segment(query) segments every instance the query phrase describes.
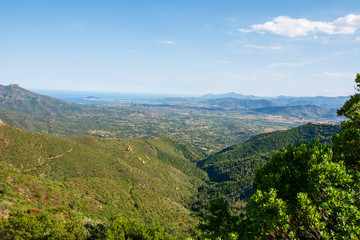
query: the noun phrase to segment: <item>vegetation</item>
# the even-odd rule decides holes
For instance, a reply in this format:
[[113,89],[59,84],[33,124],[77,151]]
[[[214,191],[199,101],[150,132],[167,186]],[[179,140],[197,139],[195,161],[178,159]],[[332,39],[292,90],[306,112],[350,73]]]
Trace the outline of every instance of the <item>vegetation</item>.
[[37,209],[30,209],[26,212],[17,211],[12,213],[8,218],[0,221],[0,237],[4,240],[27,239],[31,240],[60,239],[67,239],[72,240],[85,239],[89,240],[94,239],[103,239],[105,240],[126,239],[153,240],[174,239],[172,236],[165,232],[163,228],[159,226],[154,226],[148,227],[136,221],[130,219],[126,219],[120,215],[117,216],[106,226],[100,223],[88,221],[83,221],[75,214],[68,209],[64,208],[55,208],[44,211]]
[[233,204],[239,201],[248,199],[254,192],[252,185],[256,167],[262,166],[268,162],[271,156],[283,147],[289,144],[293,144],[311,141],[318,138],[323,143],[329,143],[332,136],[340,131],[339,125],[325,124],[317,124],[309,123],[302,126],[283,131],[276,131],[271,133],[261,134],[251,138],[245,142],[225,149],[213,155],[198,163],[198,167],[204,169],[208,174],[211,181],[210,184],[204,185],[201,189],[198,203],[193,207],[199,209],[203,209],[203,204],[216,198],[223,197]]
[[188,209],[193,197],[197,192],[197,187],[207,179],[206,173],[197,168],[195,162],[200,159],[202,155],[171,138],[167,137],[152,139],[106,139],[97,137],[85,136],[63,139],[33,133],[11,127],[3,124],[0,128],[0,141],[1,161],[0,175],[2,179],[0,187],[0,211],[4,214],[15,211],[25,211],[30,208],[38,208],[42,210],[59,206],[64,206],[88,218],[105,223],[118,214],[132,218],[138,222],[146,224],[158,222],[164,227],[167,232],[175,236],[190,236],[197,221],[190,213]]
[[81,239],[85,239],[87,236],[85,229],[71,212],[64,209],[58,209],[50,211],[42,211],[38,209],[30,209],[26,212],[16,211],[11,213],[9,217],[0,221],[0,236],[2,240],[23,239],[74,239],[72,240]]
[[[148,138],[168,135],[180,140],[204,154],[209,155],[219,151],[226,147],[243,142],[253,136],[261,133],[287,129],[309,122],[328,122],[339,123],[340,119],[336,117],[336,110],[313,105],[320,99],[309,100],[302,102],[281,99],[281,105],[286,101],[294,105],[282,107],[269,100],[256,100],[229,98],[207,99],[201,98],[179,99],[163,99],[156,104],[142,103],[116,103],[103,105],[77,104],[62,101],[28,91],[16,85],[0,86],[0,118],[7,124],[37,133],[61,137],[67,137],[83,135],[91,135],[109,138]],[[335,98],[325,100],[336,105],[343,100]],[[306,103],[301,106],[296,106],[300,103]]]
[[[356,94],[350,98],[338,112],[349,119],[341,123],[341,132],[335,135],[333,139],[333,145],[327,145],[321,144],[317,141],[307,144],[289,145],[271,157],[271,161],[255,172],[254,186],[257,190],[247,203],[244,213],[237,217],[236,227],[232,227],[220,236],[224,239],[235,237],[239,239],[358,239],[360,235],[360,224],[359,220],[360,214],[359,191],[360,184],[359,159],[359,145],[360,117],[359,110],[360,99],[359,95],[360,79],[360,74],[357,74],[356,83],[358,87]],[[211,227],[213,223],[210,218],[205,223],[200,225],[200,229],[205,229],[207,236],[214,238],[218,237],[218,231],[214,231]],[[225,225],[233,216],[229,213],[226,220],[218,224]],[[217,211],[228,212],[227,208],[223,205],[218,207]]]
[[145,225],[137,223],[136,221],[130,219],[126,219],[121,216],[117,216],[113,221],[110,226],[106,234],[106,239],[128,239],[151,240],[166,240],[173,239],[173,237],[165,232],[163,228],[159,226],[146,227]]
[[[294,239],[317,238],[356,239],[360,234],[359,220],[360,214],[358,190],[360,181],[358,150],[360,131],[359,94],[352,96],[337,113],[349,118],[339,126],[330,124],[308,124],[285,131],[265,132],[288,128],[309,120],[320,120],[339,121],[332,115],[331,110],[309,105],[277,106],[276,102],[268,100],[220,99],[177,99],[165,100],[162,105],[82,105],[65,102],[30,92],[14,85],[0,88],[0,118],[5,122],[34,131],[30,132],[0,123],[0,239],[184,239],[188,237],[212,239]],[[211,152],[236,142],[243,142],[206,157]],[[204,212],[204,206],[210,201],[208,212]],[[199,215],[204,218],[198,229]],[[320,140],[305,145],[316,137]],[[178,142],[177,137],[191,146]],[[333,134],[333,145],[328,145]],[[360,87],[360,74],[356,81]],[[195,105],[189,105],[189,101],[195,101]]]
[[214,200],[210,202],[208,210],[209,214],[205,218],[206,223],[199,223],[198,228],[204,233],[201,238],[210,239],[226,239],[230,238],[230,239],[234,238],[235,239],[237,235],[235,233],[237,229],[237,225],[238,217],[232,215],[229,208],[229,204],[223,198],[219,198]]

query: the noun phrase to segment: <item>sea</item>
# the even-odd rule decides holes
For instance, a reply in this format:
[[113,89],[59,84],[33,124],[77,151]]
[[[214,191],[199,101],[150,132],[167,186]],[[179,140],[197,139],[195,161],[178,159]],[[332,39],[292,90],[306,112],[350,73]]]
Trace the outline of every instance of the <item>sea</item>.
[[104,92],[94,92],[76,91],[54,90],[31,90],[33,92],[52,97],[62,100],[75,103],[86,104],[104,104],[114,102],[132,102],[130,103],[156,102],[156,100],[160,100],[168,98],[181,97],[185,96],[170,95],[162,94],[152,94],[130,93],[126,93]]

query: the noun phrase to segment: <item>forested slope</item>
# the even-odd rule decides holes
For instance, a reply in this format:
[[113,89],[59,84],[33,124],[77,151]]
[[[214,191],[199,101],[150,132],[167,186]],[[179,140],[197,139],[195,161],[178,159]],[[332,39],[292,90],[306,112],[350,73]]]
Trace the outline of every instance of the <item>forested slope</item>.
[[256,170],[253,182],[256,193],[252,195],[240,213],[234,214],[230,211],[228,202],[222,198],[217,199],[211,202],[208,213],[200,227],[203,232],[203,238],[208,239],[340,239],[359,239],[360,233],[359,217],[360,213],[359,195],[360,183],[359,179],[360,161],[359,153],[360,139],[360,120],[359,116],[360,96],[360,74],[358,73],[355,80],[355,94],[351,96],[337,112],[339,115],[348,118],[340,124],[340,131],[331,137],[332,144],[328,145],[316,140],[307,144],[303,143],[288,145],[272,155],[268,163]]
[[268,162],[270,156],[283,147],[290,144],[294,144],[302,142],[307,143],[315,139],[319,139],[323,143],[330,143],[332,135],[340,131],[340,126],[331,124],[317,124],[309,123],[302,126],[283,131],[279,131],[258,135],[241,144],[232,146],[217,153],[198,163],[199,168],[206,170],[212,183],[203,190],[206,196],[226,196],[230,199],[235,200],[243,199],[249,197],[253,191],[251,187],[251,183],[257,166],[261,166]]
[[179,236],[189,235],[197,221],[191,216],[188,206],[199,185],[206,179],[206,174],[195,166],[193,162],[199,160],[203,156],[173,139],[167,137],[152,139],[108,139],[86,136],[63,139],[32,133],[2,124],[0,130],[1,174],[3,178],[0,191],[1,210],[2,215],[15,210],[31,208],[46,209],[64,205],[90,219],[106,222],[117,214],[121,214],[129,218],[133,218],[140,222],[159,222],[169,233]]

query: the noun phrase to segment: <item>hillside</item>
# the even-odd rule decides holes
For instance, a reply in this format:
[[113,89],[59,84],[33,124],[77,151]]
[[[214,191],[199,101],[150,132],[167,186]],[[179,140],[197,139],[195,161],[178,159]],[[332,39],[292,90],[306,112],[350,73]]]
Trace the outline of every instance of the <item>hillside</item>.
[[58,99],[47,96],[41,95],[27,90],[15,84],[11,84],[7,86],[0,85],[0,102],[2,106],[12,111],[17,112],[21,112],[27,114],[38,114],[50,116],[68,113],[73,113],[73,114],[86,109],[86,107],[82,105],[72,103],[63,101]]
[[287,118],[292,118],[315,119],[333,119],[337,117],[336,110],[335,108],[327,108],[321,107],[314,105],[300,105],[298,106],[274,106],[263,108],[265,107],[251,109],[251,111],[258,113],[272,115],[281,116]]
[[76,135],[84,134],[86,128],[90,126],[79,119],[83,118],[87,113],[96,116],[100,114],[95,106],[89,105],[82,105],[68,102],[47,96],[38,94],[27,90],[15,84],[11,84],[7,86],[0,85],[0,119],[6,123],[13,126],[42,134],[48,134],[62,137]]
[[341,118],[337,117],[335,109],[322,108],[311,105],[305,106],[279,107],[270,100],[258,99],[238,99],[231,97],[216,99],[192,98],[164,99],[150,102],[116,102],[109,104],[74,104],[31,92],[16,85],[12,84],[8,86],[0,86],[0,119],[9,125],[34,132],[59,137],[69,137],[83,135],[90,135],[108,138],[150,138],[168,135],[180,140],[204,154],[209,155],[229,146],[243,142],[256,135],[262,133],[288,129],[310,122],[320,122],[339,123]]
[[1,174],[2,178],[0,189],[1,213],[6,214],[10,211],[18,209],[37,208],[42,209],[63,206],[68,207],[73,210],[92,220],[106,222],[117,213],[144,223],[158,222],[171,234],[179,236],[189,235],[196,223],[196,219],[191,216],[188,205],[197,192],[197,188],[206,178],[206,173],[196,167],[195,162],[201,159],[202,155],[173,139],[168,137],[148,139],[107,139],[89,136],[83,136],[64,139],[32,133],[3,124],[0,127]]
[[257,135],[245,142],[225,149],[205,159],[203,155],[169,136],[144,139],[109,139],[92,136],[79,136],[65,139],[38,134],[18,129],[5,124],[0,124],[0,150],[1,154],[0,169],[1,182],[0,187],[0,214],[6,216],[13,210],[36,209],[50,211],[54,208],[67,207],[79,215],[82,220],[105,224],[118,214],[146,224],[159,223],[169,233],[181,239],[192,234],[198,221],[193,211],[198,212],[202,215],[208,201],[218,197],[224,197],[234,203],[234,207],[242,208],[241,200],[246,200],[252,193],[251,183],[256,166],[265,164],[273,153],[284,146],[317,138],[322,142],[329,143],[332,135],[340,130],[338,125],[310,123],[293,129]]
[[209,175],[212,184],[207,188],[203,189],[204,195],[208,198],[209,194],[221,196],[224,195],[229,199],[235,201],[249,197],[252,192],[251,183],[254,176],[254,171],[257,166],[262,166],[269,160],[270,156],[283,147],[287,145],[303,142],[307,143],[315,139],[319,139],[323,143],[330,143],[331,136],[340,131],[340,126],[338,125],[308,123],[299,127],[284,131],[276,131],[271,133],[261,134],[251,138],[247,141],[241,144],[235,145],[219,152],[198,163],[198,167],[205,170]]

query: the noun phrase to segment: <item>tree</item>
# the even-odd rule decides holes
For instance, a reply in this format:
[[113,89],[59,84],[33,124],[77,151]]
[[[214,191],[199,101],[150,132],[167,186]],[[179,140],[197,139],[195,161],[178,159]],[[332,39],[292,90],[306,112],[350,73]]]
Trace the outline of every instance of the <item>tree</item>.
[[262,239],[358,239],[360,235],[360,215],[359,192],[360,183],[359,179],[360,161],[360,97],[359,93],[360,85],[360,77],[358,73],[356,79],[356,92],[337,113],[350,119],[341,122],[341,132],[333,137],[333,146],[322,145],[317,142],[286,147],[271,157],[270,162],[255,172],[254,187],[258,189],[248,202],[246,209],[245,217],[242,221],[238,230],[240,238],[247,239],[251,238]]
[[338,116],[344,116],[349,119],[344,121],[341,124],[341,132],[333,137],[334,149],[334,158],[338,161],[343,161],[349,170],[356,170],[358,173],[360,170],[360,93],[360,74],[357,74],[355,81],[356,88],[356,93],[347,101],[345,103],[342,108],[338,110]]
[[210,202],[208,210],[209,212],[208,216],[205,219],[206,223],[199,224],[198,228],[205,233],[203,236],[205,238],[218,239],[216,238],[225,239],[230,239],[233,237],[230,235],[236,231],[236,225],[238,218],[234,216],[230,213],[228,201],[227,203],[223,198],[219,198],[214,200],[215,201]]
[[[302,143],[294,146],[287,146],[272,156],[269,162],[261,168],[256,170],[253,186],[258,190],[250,199],[236,229],[239,239],[360,239],[360,197],[359,193],[360,185],[360,74],[357,74],[355,81],[356,85],[356,93],[338,110],[338,114],[349,118],[341,123],[341,132],[333,136],[333,145],[323,145],[317,141],[307,144]],[[225,207],[222,212],[228,212]]]
[[34,239],[70,239],[86,239],[86,234],[83,228],[80,224],[75,221],[71,220],[71,216],[67,215],[66,219],[62,217],[62,213],[55,215],[57,216],[52,215],[47,212],[43,212],[39,210],[35,211],[32,210],[27,212],[17,211],[12,212],[8,219],[0,218],[0,239],[6,240],[29,239],[29,240]]
[[148,227],[131,219],[127,219],[120,215],[114,218],[110,226],[107,231],[106,235],[106,239],[111,240],[124,240],[129,239],[129,240],[133,239],[140,240],[165,240],[174,239],[170,235],[165,232],[164,229],[158,226]]
[[244,236],[248,237],[291,239],[295,238],[324,239],[356,239],[360,234],[360,227],[359,222],[360,210],[357,204],[357,194],[358,184],[347,170],[343,162],[332,162],[332,148],[315,142],[308,145],[302,144],[294,146],[289,146],[283,149],[277,154],[273,155],[269,163],[257,171],[254,180],[254,186],[259,190],[249,201],[246,209],[248,222],[247,230]]

